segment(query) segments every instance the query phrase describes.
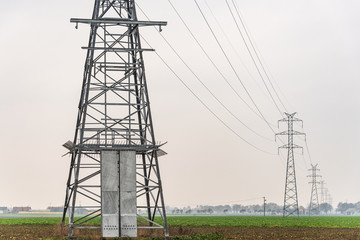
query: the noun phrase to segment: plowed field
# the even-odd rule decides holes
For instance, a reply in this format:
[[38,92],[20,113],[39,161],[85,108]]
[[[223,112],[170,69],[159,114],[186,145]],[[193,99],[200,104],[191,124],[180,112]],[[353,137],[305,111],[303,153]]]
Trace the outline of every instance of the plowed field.
[[[334,239],[338,240],[342,239],[349,240],[360,239],[360,228],[325,228],[289,227],[231,227],[189,226],[172,226],[170,229],[170,233],[173,239],[257,239],[315,239]],[[60,226],[48,225],[25,225],[21,226],[5,225],[0,225],[0,239],[65,239],[66,233],[66,228],[63,232]],[[102,239],[97,231],[89,230],[85,231],[83,230],[80,232],[74,234],[81,239]],[[138,232],[141,237],[137,239],[161,239],[162,231],[153,232],[152,235],[158,237],[149,237],[149,233],[142,232]]]

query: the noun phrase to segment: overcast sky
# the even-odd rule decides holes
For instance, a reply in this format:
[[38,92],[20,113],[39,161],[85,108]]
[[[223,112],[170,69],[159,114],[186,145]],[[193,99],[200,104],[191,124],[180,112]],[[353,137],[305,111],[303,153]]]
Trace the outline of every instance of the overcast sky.
[[[168,143],[163,149],[169,154],[160,158],[160,165],[166,204],[173,206],[192,206],[204,204],[261,204],[263,195],[271,202],[282,204],[283,200],[285,179],[285,159],[277,157],[277,147],[281,142],[274,143],[274,135],[264,122],[246,107],[236,96],[207,59],[166,0],[145,1],[139,0],[138,4],[152,20],[164,20],[169,22],[162,33],[196,74],[235,115],[252,129],[270,140],[259,137],[240,124],[212,98],[166,44],[155,29],[140,29],[144,37],[199,97],[229,126],[241,137],[271,154],[264,153],[250,146],[225,127],[201,105],[154,53],[144,53],[156,139]],[[310,199],[311,188],[307,177],[311,161],[318,165],[336,206],[339,201],[355,202],[360,200],[359,182],[360,106],[360,26],[360,2],[356,0],[311,0],[296,1],[274,0],[235,0],[244,18],[276,88],[289,112],[298,112],[297,116],[304,121],[304,129],[296,125],[297,130],[306,132],[311,160],[305,148],[304,157],[295,154],[299,204],[306,206]],[[0,206],[30,205],[33,209],[63,205],[66,183],[69,167],[69,157],[60,157],[67,151],[60,145],[73,138],[84,62],[86,52],[80,48],[86,45],[89,34],[89,26],[81,25],[77,31],[69,21],[71,17],[90,18],[94,1],[86,0],[69,1],[21,0],[3,2],[0,11],[0,82],[1,169],[0,180]],[[212,0],[197,0],[242,81],[276,132],[287,130],[285,125],[277,126],[277,120],[282,118],[272,102],[246,50],[225,2]],[[240,95],[251,104],[192,0],[172,0],[173,4],[208,53]],[[295,143],[305,147],[305,141],[301,138],[295,138]],[[146,20],[139,9],[139,19]],[[213,11],[218,23],[214,19],[209,9]]]

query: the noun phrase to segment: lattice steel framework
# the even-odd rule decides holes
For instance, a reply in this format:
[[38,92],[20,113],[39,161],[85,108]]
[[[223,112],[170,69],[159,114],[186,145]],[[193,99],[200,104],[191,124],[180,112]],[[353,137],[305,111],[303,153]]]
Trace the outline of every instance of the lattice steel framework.
[[[90,35],[88,46],[82,48],[87,50],[81,94],[79,103],[75,134],[73,142],[68,142],[65,146],[70,149],[71,161],[67,185],[63,217],[63,224],[67,214],[69,218],[69,237],[73,236],[73,229],[91,228],[84,224],[101,216],[101,168],[101,160],[100,155],[102,151],[136,151],[136,194],[138,218],[138,228],[163,228],[167,236],[168,232],[162,186],[159,169],[158,157],[165,152],[160,150],[161,144],[156,143],[151,113],[143,56],[143,51],[153,51],[153,49],[142,48],[140,39],[139,28],[146,26],[165,26],[167,22],[145,21],[137,21],[135,0],[95,0],[93,13],[91,19],[70,19],[74,23],[84,23],[90,25]],[[156,214],[162,218],[161,224],[155,221]],[[83,209],[87,212],[81,216],[74,216]]]
[[317,170],[318,172],[319,170],[317,167],[318,164],[314,165],[311,164],[311,169],[308,170],[311,171],[311,175],[309,175],[307,176],[311,178],[311,182],[309,182],[312,186],[310,202],[309,207],[309,216],[314,215],[319,215],[320,211],[320,208],[318,194],[318,189],[317,185],[321,183],[316,180],[321,176],[317,174]]
[[303,121],[293,116],[297,113],[288,114],[290,113],[284,113],[287,117],[278,121],[279,122],[287,122],[288,130],[276,134],[276,136],[281,135],[287,135],[288,139],[288,143],[278,148],[281,149],[283,148],[288,149],[287,162],[286,174],[285,191],[284,198],[283,217],[291,216],[292,215],[299,216],[298,203],[298,198],[296,180],[295,167],[294,152],[294,148],[303,148],[295,144],[294,143],[293,135],[304,135],[306,134],[293,130],[293,122],[301,122]]
[[325,181],[323,180],[321,181],[320,182],[320,204],[325,203],[325,186],[324,188],[325,184]]

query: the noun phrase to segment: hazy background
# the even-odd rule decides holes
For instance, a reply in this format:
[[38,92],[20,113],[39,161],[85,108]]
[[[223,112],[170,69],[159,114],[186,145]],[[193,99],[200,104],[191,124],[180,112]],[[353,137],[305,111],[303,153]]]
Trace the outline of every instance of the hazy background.
[[[81,24],[77,31],[69,21],[71,17],[91,18],[93,1],[87,0],[70,1],[20,0],[2,2],[0,10],[0,113],[1,136],[0,205],[8,207],[30,205],[33,209],[63,205],[66,183],[69,167],[69,157],[60,157],[67,151],[60,145],[73,138],[86,51],[79,48],[86,45],[89,34],[89,27]],[[298,112],[298,117],[304,120],[304,130],[297,125],[297,130],[306,132],[312,161],[319,164],[320,171],[333,198],[334,207],[341,201],[355,202],[360,200],[359,182],[360,104],[360,44],[360,2],[356,0],[287,1],[283,0],[236,0],[259,50],[282,93],[282,99],[290,112]],[[204,108],[174,76],[154,53],[145,53],[145,58],[156,139],[168,143],[164,148],[169,154],[159,159],[166,204],[174,206],[239,203],[244,204],[261,204],[261,197],[265,195],[269,202],[282,203],[285,183],[285,160],[273,155],[263,153],[246,144],[227,129]],[[267,126],[241,103],[222,80],[191,37],[166,0],[147,1],[139,0],[138,4],[152,20],[165,20],[169,22],[162,33],[197,74],[236,115],[253,129],[272,140],[274,136]],[[269,121],[275,125],[281,117],[265,93],[265,89],[251,62],[224,1],[206,0],[238,53],[235,53],[212,17],[203,0],[199,2],[242,79]],[[144,37],[196,93],[241,136],[266,151],[277,154],[277,144],[258,137],[239,124],[214,101],[164,42],[154,28],[140,30]],[[211,35],[193,1],[171,0],[196,36],[242,96],[247,99],[245,94]],[[308,206],[311,189],[307,178],[310,159],[305,150],[304,157],[295,155],[299,205]],[[296,144],[306,146],[302,138],[295,138]],[[252,79],[238,57],[239,55],[253,77]],[[286,131],[286,125],[282,126],[274,131]],[[146,20],[139,10],[139,19]]]

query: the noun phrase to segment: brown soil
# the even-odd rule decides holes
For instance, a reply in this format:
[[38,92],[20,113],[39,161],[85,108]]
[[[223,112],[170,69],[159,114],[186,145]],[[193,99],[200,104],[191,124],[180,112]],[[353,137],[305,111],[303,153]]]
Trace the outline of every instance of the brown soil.
[[[198,234],[206,235],[208,234],[215,233],[223,237],[221,239],[245,239],[249,240],[254,239],[300,239],[307,240],[314,239],[347,240],[353,240],[360,239],[360,229],[354,228],[306,228],[284,227],[211,227],[187,227],[170,227],[170,233],[172,237],[179,236],[192,236]],[[33,226],[29,225],[23,226],[8,226],[0,225],[0,239],[64,239],[67,234],[66,229],[62,230],[60,226]],[[98,230],[82,230],[74,234],[81,239],[101,239],[100,234]],[[140,237],[137,239],[147,239],[146,236],[163,236],[162,231],[149,232],[139,231]]]

